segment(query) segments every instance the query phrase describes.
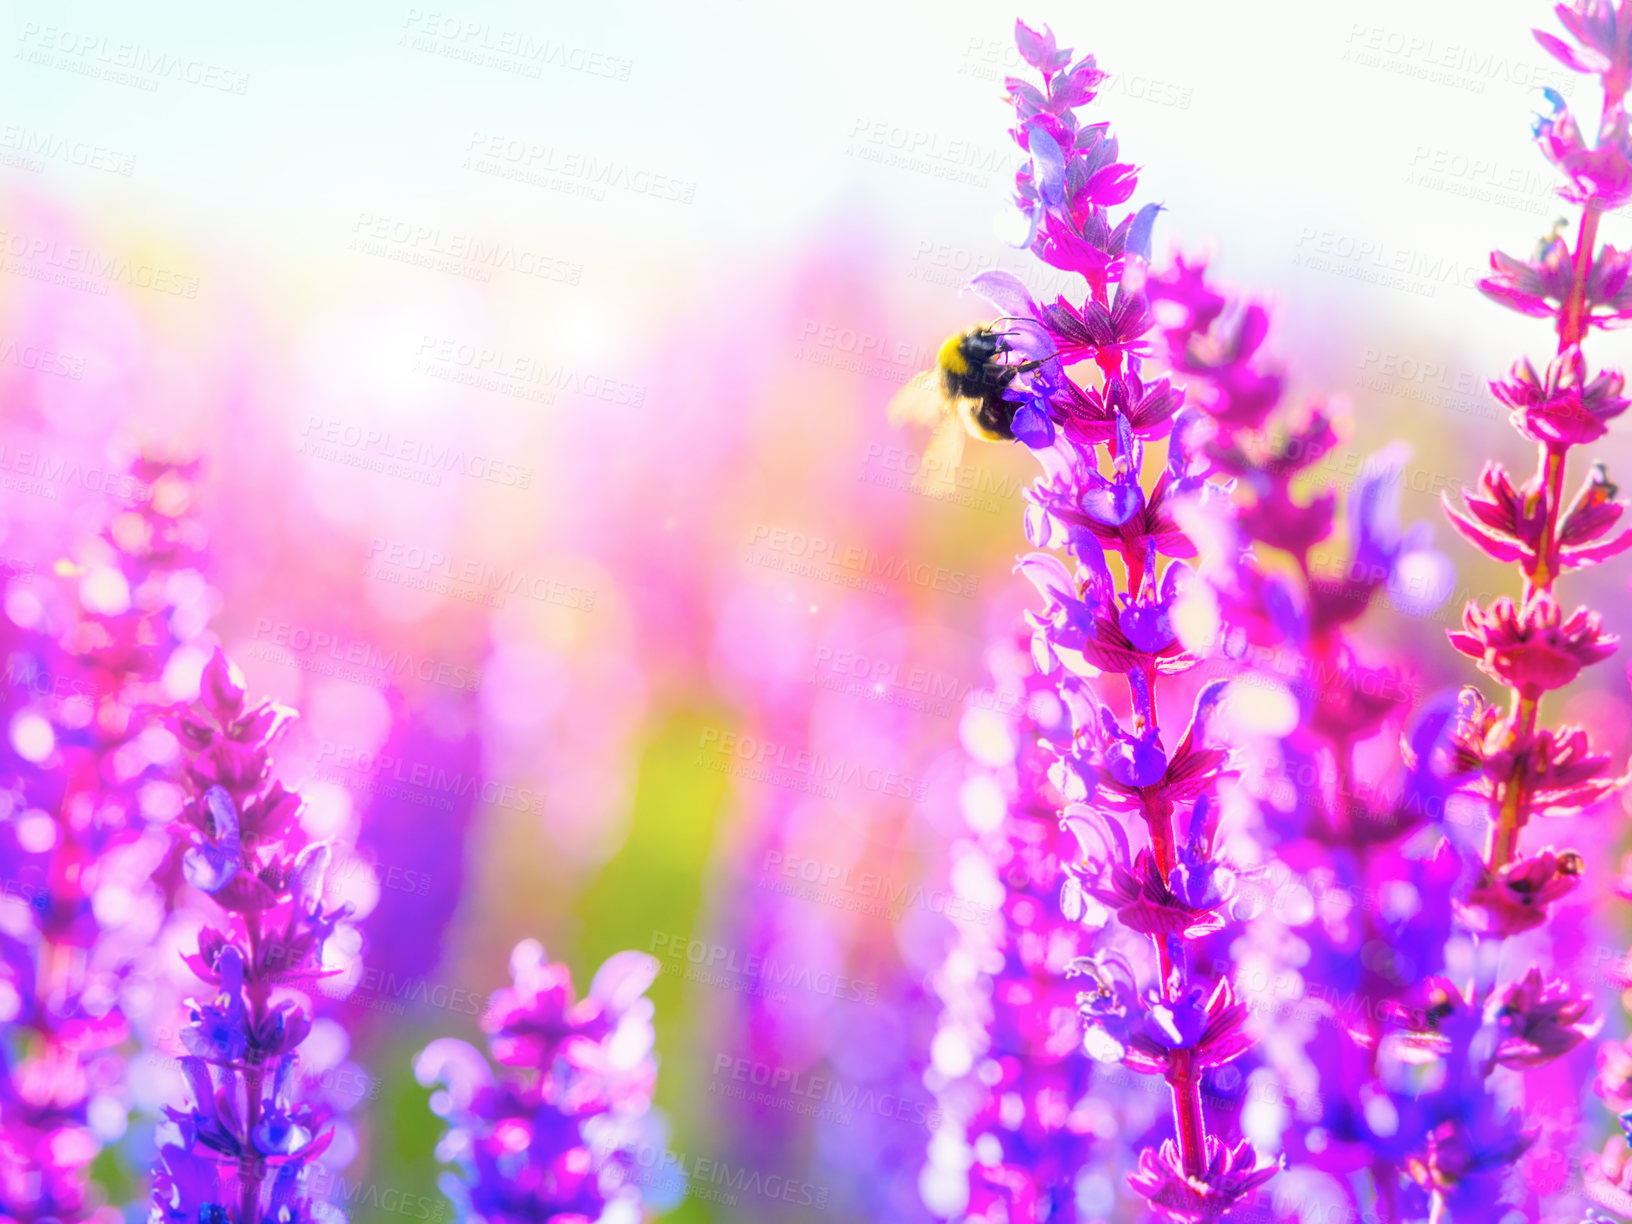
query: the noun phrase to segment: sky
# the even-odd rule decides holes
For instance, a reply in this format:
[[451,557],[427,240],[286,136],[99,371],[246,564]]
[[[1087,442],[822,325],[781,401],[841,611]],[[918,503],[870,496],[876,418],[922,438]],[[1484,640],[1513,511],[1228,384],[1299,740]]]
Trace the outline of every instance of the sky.
[[[839,220],[864,223],[887,276],[919,279],[1002,253],[994,232],[1008,166],[1000,79],[1011,62],[1009,9],[964,3],[868,4],[843,1],[821,5],[292,4],[229,12],[205,5],[11,4],[0,10],[0,33],[15,49],[0,92],[10,177],[94,215],[111,240],[138,239],[296,295],[379,270],[359,264],[354,240],[380,224],[517,244],[543,258],[583,267],[574,294],[546,279],[517,308],[535,329],[572,348],[616,354],[655,316],[649,281],[693,295],[714,284],[750,299],[773,282],[790,247]],[[1548,15],[1538,3],[1217,4],[1186,1],[1161,6],[1084,4],[1025,12],[1116,74],[1101,104],[1150,193],[1169,207],[1157,241],[1215,248],[1227,273],[1289,302],[1317,300],[1320,310],[1288,312],[1295,340],[1318,340],[1330,310],[1388,321],[1424,349],[1506,352],[1512,344],[1466,288],[1492,244],[1526,247],[1550,210],[1544,168],[1527,143],[1528,94],[1561,77],[1524,31]],[[957,286],[929,279],[924,297],[940,313]],[[217,276],[197,300],[202,311],[224,291]]]

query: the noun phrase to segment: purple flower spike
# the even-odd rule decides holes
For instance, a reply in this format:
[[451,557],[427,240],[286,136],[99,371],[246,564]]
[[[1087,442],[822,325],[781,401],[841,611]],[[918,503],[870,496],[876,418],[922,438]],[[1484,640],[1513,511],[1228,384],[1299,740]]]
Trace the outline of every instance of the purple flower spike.
[[1032,30],[1022,21],[1016,20],[1015,36],[1018,49],[1023,59],[1046,77],[1051,76],[1067,66],[1070,61],[1070,51],[1058,49],[1053,32],[1045,25],[1041,33]]
[[273,997],[273,987],[309,985],[335,971],[324,960],[325,945],[350,908],[324,909],[323,888],[330,847],[309,841],[299,822],[299,800],[270,779],[272,744],[293,715],[267,702],[247,709],[245,688],[223,653],[217,651],[204,672],[198,702],[174,712],[173,720],[186,750],[185,774],[193,794],[176,829],[185,879],[217,908],[219,927],[205,926],[187,963],[215,995],[207,1002],[193,1002],[180,1041],[194,1057],[184,1062],[194,1101],[187,1109],[168,1109],[172,1134],[162,1136],[153,1185],[154,1224],[332,1224],[336,1209],[316,1199],[309,1176],[334,1138],[325,1107],[302,1099],[293,1074],[297,1050],[312,1029],[311,1004],[303,997]]
[[[1035,982],[1058,958],[1040,945],[1038,968],[994,994],[999,1024],[1031,1026],[1051,1050],[1079,1046],[1091,1059],[1163,1075],[1172,1093],[1172,1153],[1190,1197],[1135,1176],[1129,1183],[1163,1219],[1188,1219],[1192,1201],[1232,1206],[1273,1173],[1246,1145],[1223,1149],[1210,1129],[1236,1130],[1228,1099],[1210,1122],[1203,1104],[1207,1078],[1253,1047],[1233,985],[1223,938],[1238,873],[1217,855],[1212,791],[1230,774],[1228,752],[1208,738],[1221,684],[1168,692],[1205,661],[1232,673],[1237,661],[1190,627],[1207,593],[1190,561],[1202,555],[1190,523],[1222,512],[1231,502],[1210,443],[1215,423],[1190,409],[1177,382],[1144,373],[1156,336],[1147,262],[1158,205],[1133,203],[1139,176],[1104,125],[1084,125],[1077,113],[1104,77],[1090,56],[1074,61],[1050,33],[1017,27],[1021,57],[1043,79],[1007,81],[1017,123],[1012,134],[1027,160],[1015,177],[1015,202],[1030,220],[1029,248],[1046,264],[1083,275],[1087,294],[1040,301],[1009,273],[982,273],[976,286],[1008,315],[1047,334],[1037,348],[1053,358],[1023,379],[1026,409],[1034,415],[1044,475],[1031,490],[1026,535],[1039,549],[1064,550],[1069,558],[1034,552],[1017,566],[1041,594],[1041,609],[1028,613],[1035,684],[1067,718],[1042,743],[1049,765],[1030,774],[1028,806],[1052,813],[1083,839],[1080,862],[1056,857],[1036,870],[1057,884],[1023,906],[1027,931],[1049,922],[1072,932],[1068,975],[1081,981],[1074,1010],[1044,1014],[1037,1001],[1053,995]],[[969,1174],[965,1218],[982,1221],[1073,1217],[1068,1182],[1047,1184],[1021,1170],[1005,1126],[992,1133],[1003,1159],[979,1155],[984,1172]],[[1242,376],[1231,386],[1261,419],[1258,405],[1279,381]],[[1165,734],[1159,711],[1195,698],[1195,715],[1183,735]],[[1250,355],[1262,340],[1262,314],[1247,314],[1230,351]],[[1104,1105],[1056,1094],[1050,1115],[1085,1118]],[[1020,1082],[1030,1071],[996,1062],[978,1072],[985,1084]],[[1083,945],[1090,925],[1121,942],[1091,953]],[[1196,289],[1190,298],[1195,317],[1210,323],[1219,313]],[[1064,1041],[1057,1026],[1074,1013],[1082,1027],[1081,1043]],[[1160,1168],[1156,1136],[1145,1137],[1141,1169]],[[1101,377],[1079,384],[1069,370],[1091,360]],[[1366,547],[1397,544],[1380,520]],[[1161,461],[1147,460],[1147,443],[1169,439]],[[1018,1117],[1026,1116],[1027,1101],[1004,1094]]]

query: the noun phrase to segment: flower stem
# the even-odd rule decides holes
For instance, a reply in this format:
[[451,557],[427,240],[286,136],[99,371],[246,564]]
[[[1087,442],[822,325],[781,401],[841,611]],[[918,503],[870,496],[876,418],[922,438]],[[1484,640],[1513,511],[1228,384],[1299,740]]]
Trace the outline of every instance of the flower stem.
[[1179,1147],[1186,1175],[1199,1180],[1205,1176],[1207,1166],[1204,1122],[1198,1081],[1191,1064],[1192,1050],[1173,1050],[1171,1064],[1166,1077],[1171,1088]]
[[[1206,1133],[1198,1078],[1192,1066],[1192,1053],[1189,1049],[1173,1050],[1166,1078],[1172,1092],[1175,1127],[1182,1161],[1186,1174],[1200,1180],[1206,1173]],[[1166,799],[1154,800],[1146,798],[1144,813],[1158,867],[1165,879],[1177,864],[1176,837],[1173,821],[1173,804]],[[1175,977],[1173,951],[1163,936],[1155,935],[1151,937],[1158,957],[1162,997],[1170,1002],[1175,1000],[1175,984],[1181,985],[1188,977],[1187,972]],[[1183,956],[1182,937],[1179,943],[1179,956]]]
[[[1528,813],[1524,768],[1525,754],[1537,728],[1539,700],[1513,691],[1507,741],[1517,763],[1501,794],[1501,800],[1491,824],[1485,863],[1494,872],[1517,858],[1519,841]],[[1535,483],[1540,489],[1543,519],[1534,566],[1525,573],[1522,596],[1525,603],[1539,593],[1550,593],[1557,577],[1558,525],[1562,509],[1567,447],[1554,441],[1539,444]],[[1587,284],[1592,265],[1601,210],[1590,204],[1582,211],[1572,263],[1573,270],[1569,293],[1560,308],[1558,327],[1560,354],[1584,340],[1590,321]]]
[[[1491,870],[1497,870],[1511,862],[1517,855],[1520,834],[1525,824],[1528,811],[1521,764],[1503,787],[1501,803],[1490,830],[1486,861]],[[1532,738],[1537,723],[1539,700],[1514,693],[1515,707],[1510,719],[1510,742],[1522,753]]]
[[[1154,857],[1164,879],[1168,877],[1177,861],[1171,804],[1146,797],[1144,808],[1144,816],[1151,839]],[[1162,994],[1165,999],[1172,999],[1171,984],[1173,977],[1174,962],[1167,941],[1157,934],[1151,938],[1157,954]]]
[[1558,522],[1563,502],[1563,488],[1566,463],[1565,448],[1557,444],[1545,444],[1539,447],[1537,477],[1542,489],[1544,524],[1538,546],[1535,567],[1525,574],[1524,593],[1526,600],[1537,591],[1550,591],[1558,573],[1556,559]]
[[1569,295],[1561,309],[1558,328],[1560,352],[1584,339],[1588,324],[1587,282],[1592,266],[1600,213],[1596,206],[1590,204],[1584,208],[1580,221],[1573,261],[1573,273]]
[[241,1161],[240,1170],[241,1193],[240,1224],[257,1224],[259,1217],[259,1202],[264,1166],[259,1156],[252,1151],[254,1130],[259,1125],[262,1089],[262,1069],[253,1065],[245,1073],[246,1108],[245,1129],[246,1152]]
[[[241,1201],[240,1224],[258,1224],[260,1192],[265,1170],[264,1161],[254,1147],[254,1133],[261,1120],[263,1067],[251,1057],[247,1062],[244,1079],[246,1100],[244,1133],[245,1149],[240,1165]],[[251,1013],[249,1027],[251,1034],[261,1031],[268,994],[267,983],[256,980],[260,956],[260,915],[252,912],[244,916],[250,954],[247,970],[250,978],[246,993]]]

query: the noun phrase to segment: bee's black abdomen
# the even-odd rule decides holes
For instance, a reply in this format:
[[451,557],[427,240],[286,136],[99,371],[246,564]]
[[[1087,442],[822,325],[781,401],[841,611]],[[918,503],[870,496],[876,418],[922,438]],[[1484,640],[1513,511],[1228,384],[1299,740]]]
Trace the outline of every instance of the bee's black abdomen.
[[1014,440],[1012,423],[1015,410],[1019,405],[1004,398],[1002,391],[998,390],[982,397],[974,416],[978,424],[989,433],[1007,440]]

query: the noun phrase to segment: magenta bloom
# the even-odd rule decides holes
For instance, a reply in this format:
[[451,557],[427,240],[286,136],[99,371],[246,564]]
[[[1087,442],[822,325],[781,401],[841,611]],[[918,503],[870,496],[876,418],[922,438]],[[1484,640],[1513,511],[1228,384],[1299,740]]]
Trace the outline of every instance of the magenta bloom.
[[1607,432],[1608,424],[1624,412],[1631,401],[1622,395],[1625,379],[1616,371],[1602,371],[1588,382],[1586,362],[1578,345],[1571,345],[1550,363],[1540,376],[1526,358],[1515,364],[1508,379],[1491,383],[1493,395],[1512,409],[1512,424],[1526,437],[1539,443],[1572,446],[1595,441]]
[[[1542,534],[1548,523],[1545,501],[1539,496],[1542,487],[1535,478],[1518,487],[1499,464],[1485,464],[1477,491],[1464,491],[1468,514],[1457,512],[1446,498],[1445,511],[1452,524],[1470,543],[1498,561],[1520,562],[1528,572],[1539,567],[1542,557]],[[1632,529],[1609,535],[1626,509],[1602,464],[1595,463],[1577,494],[1558,520],[1552,556],[1561,571],[1596,564],[1624,551],[1632,542]]]
[[1550,593],[1540,592],[1531,597],[1521,609],[1506,595],[1497,599],[1488,610],[1470,602],[1464,611],[1464,632],[1449,634],[1451,643],[1461,652],[1475,659],[1485,674],[1531,699],[1572,682],[1583,667],[1610,657],[1619,639],[1602,631],[1600,616],[1580,607],[1566,619]]
[[1548,919],[1548,906],[1573,892],[1586,868],[1581,856],[1571,850],[1560,855],[1549,849],[1536,855],[1520,858],[1493,870],[1485,868],[1463,903],[1466,922],[1473,929],[1502,939],[1540,926]]
[[633,951],[616,954],[598,971],[585,999],[577,999],[567,967],[548,962],[536,940],[519,943],[511,955],[512,985],[496,992],[482,1021],[497,1074],[476,1049],[453,1037],[434,1040],[416,1059],[415,1072],[421,1084],[438,1085],[430,1104],[449,1123],[437,1155],[455,1167],[440,1183],[465,1219],[495,1224],[588,1224],[601,1219],[614,1202],[639,1210],[641,1171],[652,1168],[661,1152],[646,1120],[655,1081],[651,1001],[643,996],[659,970],[654,957]]

